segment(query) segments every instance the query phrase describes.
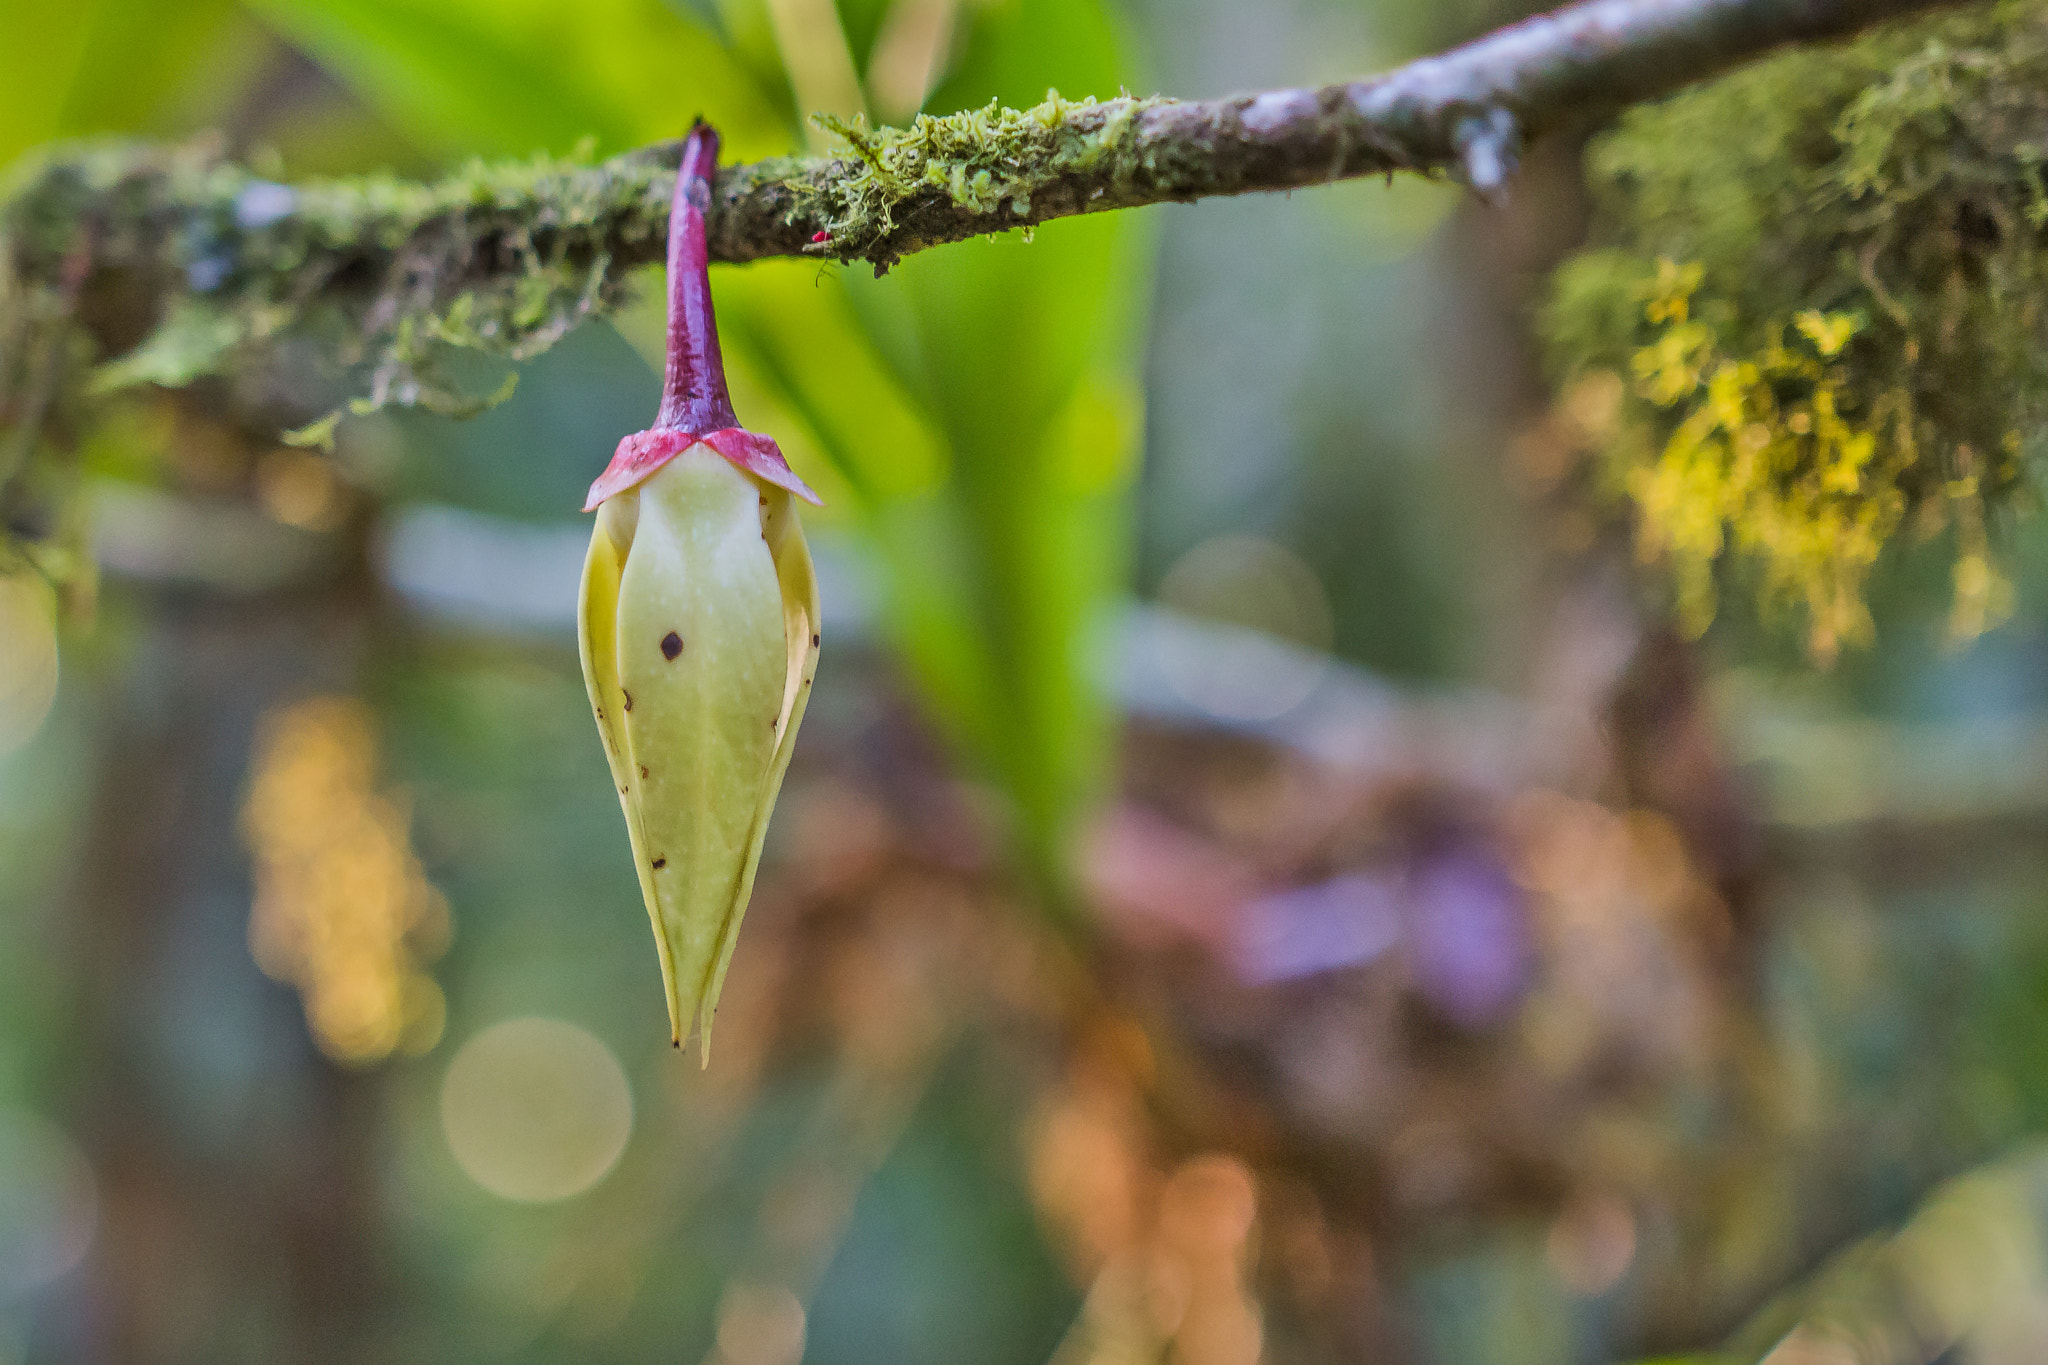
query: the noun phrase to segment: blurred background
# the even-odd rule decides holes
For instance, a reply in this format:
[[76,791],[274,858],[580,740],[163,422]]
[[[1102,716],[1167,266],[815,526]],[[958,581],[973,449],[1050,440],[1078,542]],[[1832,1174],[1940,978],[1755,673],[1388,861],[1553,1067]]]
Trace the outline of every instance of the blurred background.
[[[1550,272],[1587,230],[1578,144],[1538,147],[1504,207],[1415,179],[1073,220],[911,257],[886,276],[787,260],[713,272],[737,406],[827,497],[812,524],[827,614],[822,671],[728,986],[712,1065],[670,1049],[657,964],[573,651],[584,486],[657,403],[660,285],[524,366],[511,401],[470,422],[392,411],[343,423],[331,457],[277,439],[341,397],[289,372],[121,398],[79,450],[99,590],[66,613],[34,577],[0,578],[0,1362],[707,1361],[725,1365],[1343,1361],[1541,1365],[1674,1357],[1832,1365],[2048,1358],[2048,745],[2048,569],[2035,530],[2010,537],[2017,622],[1964,648],[1945,643],[1947,561],[1902,550],[1874,582],[1878,644],[1817,670],[1792,631],[1730,603],[1704,641],[1680,639],[1611,509],[1586,499],[1570,405],[1555,406],[1529,322]],[[378,170],[429,178],[476,156],[611,155],[713,119],[734,161],[828,145],[803,111],[875,118],[1131,90],[1195,97],[1356,77],[1520,17],[1512,3],[1338,0],[0,0],[0,165],[53,140],[109,134],[201,142],[282,182]]]

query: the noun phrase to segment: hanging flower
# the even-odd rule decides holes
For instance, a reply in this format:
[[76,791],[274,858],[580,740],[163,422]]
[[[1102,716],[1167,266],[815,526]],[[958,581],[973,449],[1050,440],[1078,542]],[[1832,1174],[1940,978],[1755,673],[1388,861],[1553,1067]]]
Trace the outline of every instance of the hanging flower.
[[818,502],[769,438],[740,427],[727,392],[709,288],[705,222],[718,147],[717,133],[699,121],[685,144],[670,221],[668,346],[663,400],[653,428],[624,438],[585,504],[598,515],[582,578],[578,617],[583,672],[626,821],[639,879],[655,932],[677,1047],[696,1029],[708,1047],[715,1008],[755,877],[767,826],[814,676],[819,644],[818,588],[792,495]]

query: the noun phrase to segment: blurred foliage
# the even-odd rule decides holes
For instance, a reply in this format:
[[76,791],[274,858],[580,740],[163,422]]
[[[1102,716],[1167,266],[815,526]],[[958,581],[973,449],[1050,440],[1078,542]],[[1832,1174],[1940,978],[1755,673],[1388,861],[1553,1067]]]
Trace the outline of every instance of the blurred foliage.
[[1645,556],[1669,560],[1677,576],[1682,618],[1697,632],[1714,611],[1711,568],[1727,551],[1759,565],[1766,596],[1802,607],[1811,651],[1821,658],[1870,636],[1864,589],[1875,555],[1896,529],[1953,531],[1954,633],[1968,638],[2010,609],[2010,590],[1993,559],[1990,522],[2026,495],[2048,395],[2042,328],[2043,234],[2048,228],[2039,133],[2048,105],[2048,22],[2038,5],[2011,2],[1953,18],[1889,29],[1837,51],[1793,51],[1627,116],[1588,153],[1599,208],[1594,247],[1559,271],[1545,321],[1557,365],[1567,377],[1623,376],[1619,403],[1606,403],[1586,437],[1603,451],[1612,483],[1636,502]]
[[1846,1359],[1861,1365],[1903,1365],[1907,1362],[1954,1359],[2018,1362],[2036,1350],[2043,1304],[2048,1302],[2048,1257],[2044,1257],[2042,1202],[2048,1188],[2048,1158],[2036,1143],[1937,1186],[1895,1232],[1853,1243],[1800,1285],[1777,1298],[1740,1331],[1727,1353],[1639,1365],[1732,1365],[1755,1360],[1777,1365]]
[[199,0],[166,7],[135,0],[95,0],[77,5],[11,7],[0,99],[0,166],[11,164],[30,148],[57,139],[102,132],[173,133],[224,114],[220,100],[235,88],[224,76],[245,66],[261,46],[260,37],[230,0]]

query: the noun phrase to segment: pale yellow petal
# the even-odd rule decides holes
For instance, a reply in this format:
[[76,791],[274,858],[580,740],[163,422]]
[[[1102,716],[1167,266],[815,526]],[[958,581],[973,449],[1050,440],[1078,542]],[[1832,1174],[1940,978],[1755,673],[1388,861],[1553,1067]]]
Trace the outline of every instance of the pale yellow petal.
[[[812,691],[821,640],[817,580],[792,496],[784,489],[763,484],[762,533],[774,561],[781,602],[786,664],[782,703],[777,725],[777,743],[767,772],[746,857],[746,870],[737,896],[742,909],[750,899],[771,815],[790,760],[796,734]],[[733,915],[720,948],[702,1008],[701,1030],[707,1055],[712,1017],[734,949],[741,917]]]
[[617,619],[620,583],[636,530],[639,496],[637,488],[616,496],[600,507],[583,571],[578,602],[578,636],[582,670],[607,759],[625,818],[637,877],[656,932],[657,946],[665,983],[674,975],[669,948],[655,911],[656,897],[633,771],[626,757],[625,696],[618,676]]
[[754,482],[710,449],[698,445],[676,457],[642,485],[638,523],[620,583],[616,639],[628,779],[637,799],[651,890],[650,908],[665,949],[672,1024],[679,1044],[693,1021],[709,1018],[726,946],[743,912],[758,846],[753,836],[782,726],[788,654],[776,564],[762,533],[759,493]]

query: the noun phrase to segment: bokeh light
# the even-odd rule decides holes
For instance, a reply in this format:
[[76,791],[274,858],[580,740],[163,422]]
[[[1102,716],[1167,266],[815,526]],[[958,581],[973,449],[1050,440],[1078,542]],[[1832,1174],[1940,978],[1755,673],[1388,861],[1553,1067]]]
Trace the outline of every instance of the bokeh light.
[[311,1031],[322,1050],[341,1062],[373,1062],[395,1051],[424,1052],[440,1038],[445,1011],[442,993],[420,964],[438,955],[449,937],[446,904],[428,881],[410,846],[407,812],[399,801],[374,790],[375,732],[368,708],[353,698],[327,696],[300,701],[270,716],[260,739],[242,824],[255,861],[256,883],[250,926],[251,951],[266,974],[299,987]]
[[633,1127],[633,1102],[624,1072],[611,1050],[587,1030],[557,1018],[525,1017],[497,1023],[470,1038],[451,1061],[440,1092],[444,1132],[457,1164],[475,1183],[503,1199],[536,1203],[566,1199],[590,1189],[610,1171],[624,1150]]
[[30,572],[0,573],[0,757],[17,749],[35,734],[54,703],[58,683],[59,661],[52,595],[47,585]]
[[738,1282],[728,1287],[721,1299],[718,1312],[716,1365],[797,1365],[804,1355],[807,1315],[804,1306],[787,1285]]
[[330,462],[304,451],[281,446],[259,458],[254,469],[257,495],[266,512],[279,522],[305,530],[319,532],[330,531],[339,526],[347,510],[346,493],[335,476]]
[[1574,1294],[1590,1298],[1605,1293],[1619,1283],[1634,1260],[1637,1242],[1636,1218],[1626,1202],[1610,1193],[1585,1193],[1571,1200],[1553,1221],[1545,1241],[1545,1258],[1560,1282]]
[[1189,703],[1222,719],[1241,721],[1271,720],[1297,707],[1313,693],[1327,671],[1334,626],[1330,605],[1320,580],[1299,556],[1277,543],[1255,536],[1232,534],[1206,539],[1182,555],[1162,578],[1158,593],[1160,603],[1190,617],[1241,630],[1160,637],[1158,662],[1170,685]]
[[47,1285],[78,1266],[92,1243],[98,1216],[98,1185],[81,1151],[60,1129],[33,1114],[0,1109],[0,1305]]

